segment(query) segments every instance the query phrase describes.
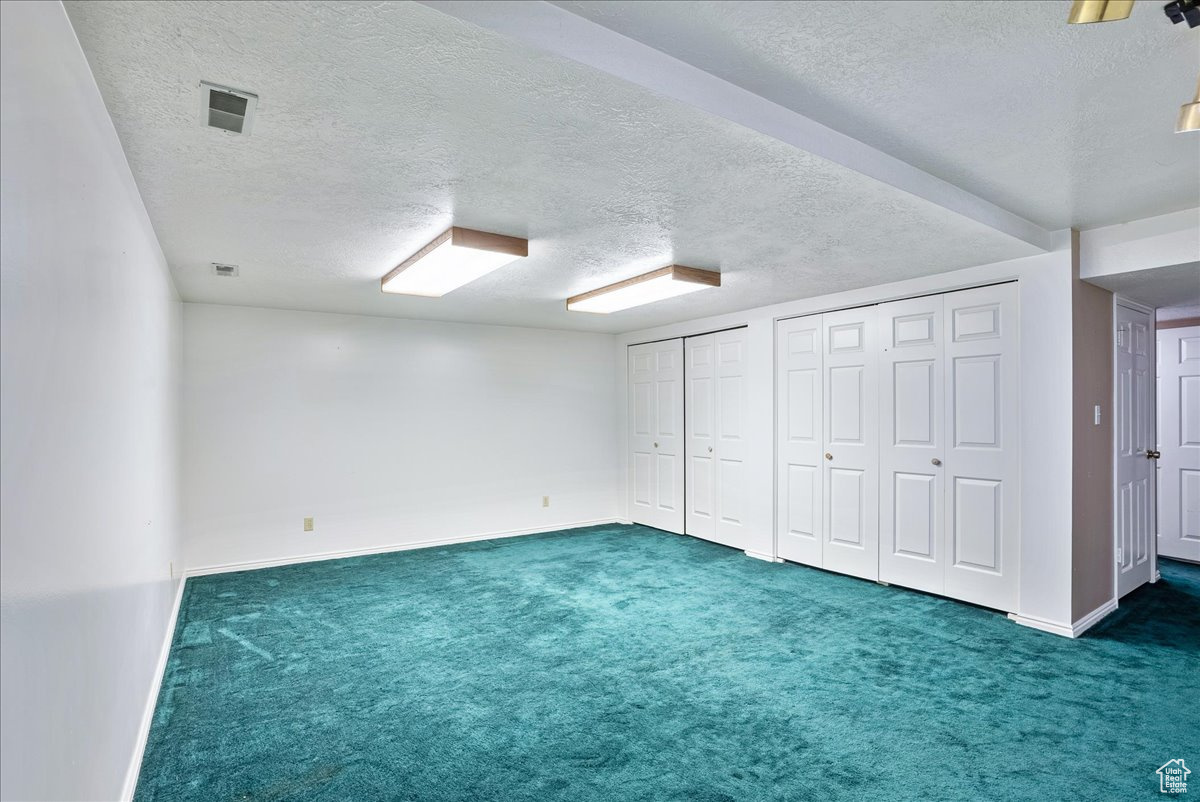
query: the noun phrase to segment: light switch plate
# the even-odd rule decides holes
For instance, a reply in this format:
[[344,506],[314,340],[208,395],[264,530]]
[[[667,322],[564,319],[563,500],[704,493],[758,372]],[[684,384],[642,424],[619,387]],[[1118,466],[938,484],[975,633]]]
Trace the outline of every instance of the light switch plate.
[[303,528],[305,532],[310,532],[314,530],[314,517],[304,517]]

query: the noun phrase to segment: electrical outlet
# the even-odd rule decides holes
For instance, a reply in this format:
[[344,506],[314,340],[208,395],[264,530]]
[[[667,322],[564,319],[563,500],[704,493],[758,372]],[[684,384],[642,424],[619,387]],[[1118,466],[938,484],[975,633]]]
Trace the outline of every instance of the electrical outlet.
[[550,506],[550,498],[548,495],[542,497],[542,507],[545,508]]
[[303,523],[303,530],[306,532],[312,532],[314,529],[314,517],[305,517]]

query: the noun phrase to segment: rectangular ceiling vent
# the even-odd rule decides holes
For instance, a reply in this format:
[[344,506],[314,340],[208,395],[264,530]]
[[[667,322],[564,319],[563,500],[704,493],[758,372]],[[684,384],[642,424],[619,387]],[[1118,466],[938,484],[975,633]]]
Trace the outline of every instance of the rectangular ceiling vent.
[[212,263],[212,268],[215,275],[221,277],[237,277],[238,275],[239,269],[237,265],[218,263]]
[[257,96],[251,93],[201,81],[201,124],[205,126],[215,128],[231,134],[250,135],[255,110],[258,100]]

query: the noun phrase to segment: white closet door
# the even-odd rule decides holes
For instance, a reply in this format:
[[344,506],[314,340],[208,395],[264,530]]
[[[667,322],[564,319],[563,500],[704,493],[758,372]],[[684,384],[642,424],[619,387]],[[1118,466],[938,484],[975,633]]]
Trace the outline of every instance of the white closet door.
[[746,524],[746,415],[749,404],[747,374],[747,329],[741,328],[715,333],[714,337],[716,358],[715,406],[716,436],[716,529],[712,537],[718,542],[742,549],[747,547]]
[[1015,610],[1017,595],[1019,515],[1018,477],[1019,451],[1017,288],[1013,283],[944,294],[946,447],[943,469],[945,473],[946,559],[945,592],[948,596],[996,609]]
[[876,364],[877,351],[876,306],[822,314],[824,351],[823,370],[825,456],[823,478],[824,502],[822,563],[825,568],[868,579],[878,579],[878,500],[879,457]]
[[679,338],[662,342],[631,346],[628,350],[629,387],[630,461],[629,513],[631,521],[677,533],[684,533],[683,343]]
[[824,470],[823,460],[822,315],[778,321],[776,328],[777,364],[776,368],[778,453],[777,476],[777,554],[781,559],[822,567],[823,511],[822,477]]
[[717,507],[716,428],[716,356],[715,335],[709,334],[685,339],[686,390],[685,397],[685,424],[687,432],[685,456],[687,494],[685,528],[687,534],[711,540],[716,534]]
[[944,592],[945,556],[944,549],[945,437],[944,392],[943,296],[938,295],[883,304],[878,307],[878,326],[881,349],[879,357],[880,493],[880,580],[939,594]]
[[747,408],[746,353],[746,332],[744,328],[687,338],[685,344],[686,403],[685,414],[687,433],[686,445],[687,495],[686,534],[745,549],[745,412]]
[[1159,385],[1158,399],[1159,409],[1158,446],[1161,456],[1158,461],[1158,554],[1200,563],[1200,326],[1159,329],[1157,350]]

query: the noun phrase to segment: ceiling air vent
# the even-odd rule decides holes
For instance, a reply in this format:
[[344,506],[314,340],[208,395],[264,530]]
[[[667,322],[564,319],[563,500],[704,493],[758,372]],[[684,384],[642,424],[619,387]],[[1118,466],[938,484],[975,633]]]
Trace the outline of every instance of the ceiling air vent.
[[212,268],[215,275],[221,277],[238,277],[239,269],[237,265],[218,263],[212,263]]
[[251,132],[253,117],[258,100],[257,96],[251,93],[201,81],[201,125],[218,129],[232,134],[247,135]]

